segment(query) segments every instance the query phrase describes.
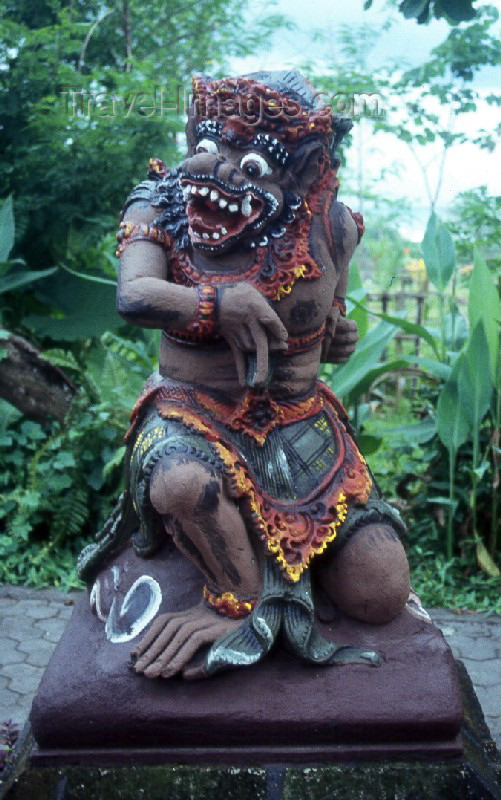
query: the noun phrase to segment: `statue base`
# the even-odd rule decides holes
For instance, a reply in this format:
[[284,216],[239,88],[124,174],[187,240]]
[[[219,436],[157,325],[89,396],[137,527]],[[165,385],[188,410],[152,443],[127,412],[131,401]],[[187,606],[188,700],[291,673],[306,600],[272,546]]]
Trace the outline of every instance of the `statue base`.
[[[430,761],[392,760],[388,751],[386,761],[301,767],[269,766],[264,767],[159,765],[149,766],[142,764],[144,753],[142,749],[131,754],[126,766],[101,767],[92,765],[82,752],[74,760],[81,765],[63,765],[63,756],[70,757],[70,751],[59,751],[58,766],[40,766],[51,756],[35,747],[28,723],[20,738],[13,756],[8,762],[0,783],[0,800],[86,800],[91,797],[99,800],[137,800],[140,796],[155,800],[213,800],[217,797],[233,800],[324,800],[328,797],[341,797],[345,800],[377,798],[381,800],[421,800],[432,797],[436,800],[501,800],[501,759],[484,721],[481,709],[464,666],[458,661],[458,672],[465,712],[462,730],[463,756]],[[94,763],[108,764],[111,752],[93,750]]]
[[[149,680],[127,668],[134,640],[115,644],[107,640],[103,624],[92,614],[86,597],[81,598],[45,672],[33,704],[31,722],[37,747],[32,760],[40,765],[77,764],[148,764],[172,762],[178,764],[310,764],[397,759],[443,759],[462,755],[460,733],[463,711],[456,665],[451,652],[438,628],[404,610],[396,620],[381,626],[358,623],[338,613],[331,622],[318,622],[323,635],[336,641],[378,651],[384,659],[380,667],[359,664],[325,667],[307,665],[278,644],[262,662],[190,683],[181,678]],[[141,568],[160,569],[163,574],[164,586],[187,585],[176,556],[166,556],[162,563],[141,561]],[[195,604],[186,596],[182,603]]]

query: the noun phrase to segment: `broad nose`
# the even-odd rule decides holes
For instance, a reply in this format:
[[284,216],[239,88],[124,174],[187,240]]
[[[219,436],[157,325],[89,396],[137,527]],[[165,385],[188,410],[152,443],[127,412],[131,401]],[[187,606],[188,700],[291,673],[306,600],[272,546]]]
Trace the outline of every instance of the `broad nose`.
[[204,152],[195,154],[192,156],[187,158],[182,164],[182,170],[192,174],[199,173],[210,175],[213,171],[215,164],[220,158],[219,154]]
[[237,188],[246,181],[240,170],[222,155],[218,153],[207,153],[205,152],[196,154],[186,159],[182,165],[182,170],[192,175],[206,175],[207,178],[216,177],[231,186]]

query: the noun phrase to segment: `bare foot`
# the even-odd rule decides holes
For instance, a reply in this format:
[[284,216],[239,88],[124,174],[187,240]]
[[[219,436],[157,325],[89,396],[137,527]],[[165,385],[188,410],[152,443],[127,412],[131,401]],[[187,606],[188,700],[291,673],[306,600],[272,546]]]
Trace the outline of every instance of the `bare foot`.
[[135,672],[144,674],[148,678],[169,678],[180,672],[187,678],[196,678],[203,677],[203,672],[199,669],[185,668],[201,646],[211,644],[231,630],[237,628],[243,621],[224,618],[204,606],[200,605],[185,611],[162,614],[158,617],[145,635],[131,653]]

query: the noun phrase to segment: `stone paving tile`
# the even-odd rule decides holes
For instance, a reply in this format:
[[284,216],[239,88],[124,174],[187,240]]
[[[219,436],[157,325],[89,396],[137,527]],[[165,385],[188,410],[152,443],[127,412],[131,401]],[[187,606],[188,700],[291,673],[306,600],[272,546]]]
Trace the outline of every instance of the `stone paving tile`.
[[26,655],[18,649],[19,643],[12,639],[6,638],[2,638],[0,649],[0,665],[3,666],[9,664],[22,663]]
[[0,606],[0,611],[6,616],[25,617],[31,619],[40,619],[53,617],[57,612],[56,607],[49,607],[44,601],[37,601],[21,600],[16,603],[15,601],[4,607]]
[[[54,648],[54,643],[46,639],[40,638],[34,638],[36,632],[32,631],[32,637],[18,644],[17,648],[19,652],[23,654],[23,661],[28,655],[36,650],[44,655],[47,662]],[[65,622],[61,620],[60,629],[61,636],[65,626]]]
[[464,659],[466,665],[472,681],[474,685],[485,688],[489,688],[493,690],[497,687],[498,702],[501,706],[501,699],[499,693],[501,685],[501,663],[497,658],[488,662],[481,662]]
[[19,642],[33,634],[33,630],[34,620],[23,617],[6,617],[2,620],[1,627],[2,635]]
[[12,691],[24,695],[35,693],[40,682],[41,676],[41,671],[38,667],[25,663],[20,664],[8,665],[3,668],[3,675],[10,679],[9,688]]

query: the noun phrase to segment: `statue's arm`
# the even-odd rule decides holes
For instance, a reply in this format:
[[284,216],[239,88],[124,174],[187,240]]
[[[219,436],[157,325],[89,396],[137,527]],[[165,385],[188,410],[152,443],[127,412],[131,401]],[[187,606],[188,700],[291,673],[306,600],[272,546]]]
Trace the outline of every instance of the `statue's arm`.
[[348,282],[350,262],[361,236],[360,228],[349,209],[343,204],[335,200],[332,204],[329,213],[329,221],[330,227],[328,238],[336,272],[336,283],[334,291],[334,302],[327,321],[326,332],[322,357],[322,361],[329,363],[343,363],[347,361],[354,351],[358,337],[356,322],[347,319],[341,315],[341,309],[344,305]]
[[[130,323],[147,328],[164,328],[171,327],[181,331],[193,321],[197,308],[197,297],[195,289],[171,283],[168,279],[168,262],[169,254],[163,245],[147,240],[130,241],[123,249],[120,259],[117,293],[117,310],[121,317]],[[159,211],[146,202],[136,202],[128,207],[123,218],[124,223],[152,225]]]
[[[132,324],[148,328],[186,330],[192,323],[198,311],[198,297],[196,288],[180,286],[169,281],[168,268],[169,253],[157,242],[140,240],[130,242],[124,247],[120,260],[117,294],[117,310],[121,317]],[[239,282],[233,286],[218,288],[217,332],[226,339],[233,353],[240,382],[245,385],[247,378],[246,353],[256,353],[256,369],[252,379],[253,385],[260,386],[265,382],[268,372],[268,349],[287,349],[287,331],[275,312],[257,290],[249,284]],[[128,207],[123,218],[124,223],[152,225],[159,211],[146,202],[136,202]]]

